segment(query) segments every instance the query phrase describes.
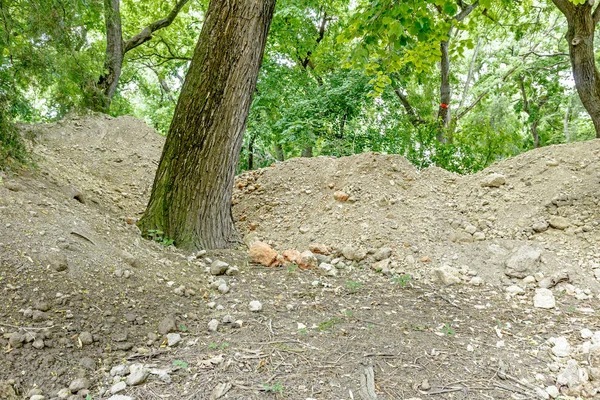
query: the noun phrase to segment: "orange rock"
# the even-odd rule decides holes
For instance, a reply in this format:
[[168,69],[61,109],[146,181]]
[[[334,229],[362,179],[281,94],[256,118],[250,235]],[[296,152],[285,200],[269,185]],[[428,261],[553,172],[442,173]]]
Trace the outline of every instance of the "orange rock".
[[331,189],[333,189],[335,186],[335,184],[333,183],[329,183],[328,187]]
[[311,251],[306,251],[302,253],[301,253],[298,261],[297,264],[300,269],[313,269],[317,267],[318,263],[318,261],[314,255]]
[[334,192],[333,196],[336,201],[344,202],[348,200],[349,196],[349,195],[342,191],[337,191],[335,192]]
[[314,243],[309,245],[309,250],[313,253],[324,255],[328,255],[330,253],[330,249],[324,244],[320,243]]
[[278,253],[266,243],[258,241],[253,244],[250,248],[249,252],[250,258],[252,262],[259,263],[263,265],[268,267],[277,265]]
[[429,262],[430,262],[430,258],[429,256],[425,256],[421,258],[420,261],[424,263]]
[[285,260],[297,264],[300,258],[300,254],[297,250],[289,249],[285,250],[282,254]]

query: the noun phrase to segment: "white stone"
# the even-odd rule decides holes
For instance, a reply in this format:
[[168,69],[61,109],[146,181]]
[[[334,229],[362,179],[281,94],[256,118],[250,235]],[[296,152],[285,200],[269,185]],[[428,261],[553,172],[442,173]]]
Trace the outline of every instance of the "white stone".
[[262,304],[260,301],[254,300],[249,303],[249,310],[253,312],[258,312],[262,310]]
[[551,290],[543,288],[538,288],[540,289],[536,289],[536,293],[533,299],[534,305],[537,308],[542,308],[547,309],[554,308],[556,304],[554,296]]
[[469,284],[475,286],[479,286],[483,284],[483,279],[480,277],[474,276],[476,277],[471,278],[471,279],[469,282]]
[[175,346],[180,343],[182,339],[180,334],[176,333],[168,333],[167,336],[168,346],[171,347]]
[[561,336],[562,337],[552,338],[549,341],[555,345],[552,348],[552,352],[555,356],[560,357],[566,357],[570,355],[571,351],[571,346],[566,338]]
[[545,390],[552,399],[556,398],[561,394],[556,386],[547,386]]
[[584,328],[580,331],[581,338],[586,339],[592,338],[593,334],[593,333],[590,329]]
[[543,389],[539,387],[535,387],[535,392],[538,398],[542,399],[547,400],[550,398],[549,394]]
[[457,284],[461,282],[460,274],[459,270],[453,267],[446,265],[444,265],[441,267],[433,270],[435,280],[440,283],[444,285]]
[[536,282],[536,280],[534,276],[530,275],[523,278],[522,282],[527,285],[528,284],[532,284]]
[[218,330],[219,322],[217,319],[213,319],[208,323],[208,327],[209,331],[214,332],[215,332]]
[[112,386],[110,390],[111,394],[116,394],[126,389],[127,385],[126,382],[122,381],[112,385]]
[[567,386],[571,387],[579,383],[579,367],[577,361],[571,359],[567,361],[567,365],[563,371],[557,376],[557,384],[563,386]]
[[516,285],[511,285],[505,289],[506,292],[512,295],[516,295],[519,294],[524,293],[524,291],[520,286]]

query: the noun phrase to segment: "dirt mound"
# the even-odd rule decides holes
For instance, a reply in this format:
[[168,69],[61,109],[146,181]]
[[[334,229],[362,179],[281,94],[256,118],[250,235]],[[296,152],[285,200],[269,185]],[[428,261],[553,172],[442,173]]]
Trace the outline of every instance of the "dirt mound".
[[281,251],[290,248],[303,251],[316,242],[333,248],[331,254],[315,254],[319,269],[265,268],[248,262],[247,248],[191,254],[142,239],[133,222],[144,210],[164,139],[138,119],[92,116],[25,128],[39,168],[0,179],[0,398],[33,398],[106,399],[118,394],[141,400],[167,397],[186,399],[260,399],[269,398],[312,399],[371,398],[393,399],[451,395],[458,390],[463,398],[543,398],[556,394],[593,398],[599,390],[600,332],[596,323],[597,291],[593,270],[600,276],[598,243],[600,141],[541,149],[497,164],[480,174],[461,177],[433,167],[419,172],[401,156],[365,154],[344,158],[295,159],[237,177],[234,192],[234,217],[248,240],[264,239]]
[[[241,229],[273,243],[278,249],[295,248],[307,249],[310,243],[322,242],[340,251],[347,246],[365,250],[368,255],[383,247],[392,249],[392,260],[398,263],[398,268],[416,277],[425,276],[430,269],[444,264],[476,272],[490,283],[509,283],[505,268],[507,259],[522,246],[532,246],[542,253],[541,264],[527,273],[551,274],[566,269],[573,281],[586,286],[595,286],[592,269],[600,265],[600,256],[597,244],[600,237],[600,139],[590,142],[544,148],[496,164],[484,171],[470,176],[459,176],[438,168],[429,168],[419,172],[401,156],[370,153],[341,158],[319,157],[311,159],[293,159],[266,169],[246,173],[239,176],[234,191],[234,215]],[[563,217],[565,226],[550,226],[557,217]],[[335,200],[341,191],[348,198],[344,201]],[[367,256],[361,263],[368,265],[375,261]]]

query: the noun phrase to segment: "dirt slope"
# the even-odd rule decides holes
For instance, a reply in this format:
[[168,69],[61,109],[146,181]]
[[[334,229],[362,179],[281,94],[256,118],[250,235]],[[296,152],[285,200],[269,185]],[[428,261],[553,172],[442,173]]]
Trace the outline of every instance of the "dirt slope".
[[[453,398],[531,399],[561,393],[562,398],[596,398],[600,385],[600,324],[598,320],[599,232],[600,140],[540,149],[497,164],[479,174],[463,177],[435,168],[418,171],[400,156],[365,154],[344,158],[295,159],[236,178],[233,215],[248,240],[264,239],[280,251],[290,248],[304,251],[313,243],[325,243],[334,249],[319,261],[336,265],[332,271],[264,267],[249,263],[246,248],[192,254],[141,239],[133,222],[144,210],[164,140],[142,122],[128,117],[79,117],[53,124],[24,127],[39,168],[0,178],[0,399],[108,399],[116,393],[134,399],[370,399]],[[556,304],[547,309],[533,305],[541,286],[548,287]],[[214,260],[229,263],[229,274],[215,276],[209,272]],[[251,311],[250,301],[260,301],[263,310]]]

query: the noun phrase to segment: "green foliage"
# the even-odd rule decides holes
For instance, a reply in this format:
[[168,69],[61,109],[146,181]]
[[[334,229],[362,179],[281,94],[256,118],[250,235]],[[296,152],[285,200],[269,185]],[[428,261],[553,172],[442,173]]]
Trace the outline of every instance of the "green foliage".
[[279,382],[272,383],[274,384],[263,383],[264,391],[279,394],[283,394],[284,390],[284,386]]
[[335,317],[323,322],[322,322],[319,324],[317,329],[320,331],[324,331],[328,330],[332,328],[341,321],[339,318],[335,318]]
[[178,359],[173,361],[173,365],[177,367],[182,367],[180,368],[187,369],[188,367],[188,363],[182,360],[181,360]]
[[409,274],[403,274],[401,275],[394,275],[391,280],[393,283],[397,284],[401,287],[406,287],[412,278]]
[[362,283],[351,280],[348,280],[345,285],[349,290],[353,292],[358,290],[362,287]]
[[449,336],[453,336],[455,333],[455,331],[452,326],[448,324],[444,324],[444,325],[440,330],[444,335]]
[[151,229],[147,231],[145,237],[158,243],[166,247],[174,244],[174,240],[169,238],[165,235],[163,231]]

